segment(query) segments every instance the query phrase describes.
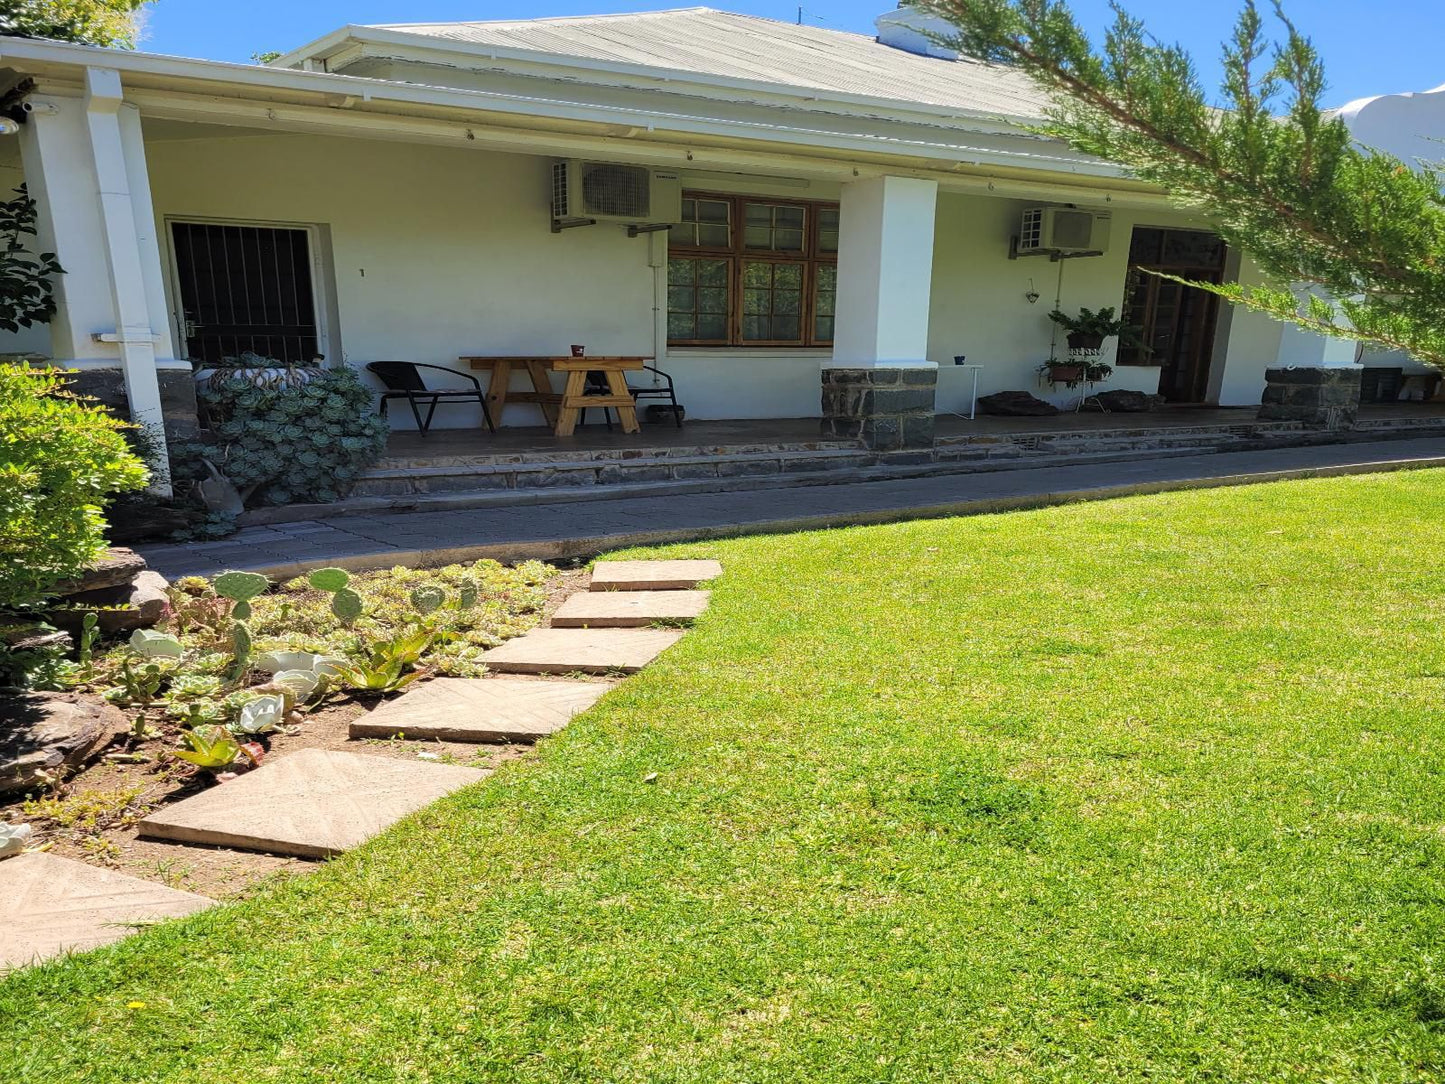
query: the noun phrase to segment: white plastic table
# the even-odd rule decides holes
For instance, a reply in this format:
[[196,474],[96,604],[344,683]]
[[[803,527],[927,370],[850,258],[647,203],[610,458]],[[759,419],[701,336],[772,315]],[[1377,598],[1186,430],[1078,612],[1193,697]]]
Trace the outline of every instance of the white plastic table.
[[[971,387],[970,410],[966,416],[968,420],[975,420],[978,395],[978,389],[979,373],[984,366],[979,363],[955,363],[955,367],[972,371],[972,382]],[[966,417],[960,413],[959,417]]]

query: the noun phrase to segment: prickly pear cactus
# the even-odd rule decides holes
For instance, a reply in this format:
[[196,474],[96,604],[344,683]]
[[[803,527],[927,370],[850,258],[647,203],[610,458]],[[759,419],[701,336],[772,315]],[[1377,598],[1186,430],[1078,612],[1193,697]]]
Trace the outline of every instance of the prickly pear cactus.
[[344,625],[349,626],[355,622],[361,615],[363,610],[363,602],[360,596],[352,589],[344,587],[334,593],[331,605],[332,612]]
[[333,567],[314,570],[308,577],[308,583],[315,589],[332,593],[338,592],[346,588],[350,581],[350,575],[345,570]]
[[441,607],[445,601],[446,597],[445,590],[437,586],[424,586],[414,589],[411,593],[411,602],[420,616],[427,616]]
[[241,621],[234,621],[231,628],[234,663],[233,676],[239,681],[249,670],[251,665],[252,645],[252,637],[249,627]]
[[471,610],[477,603],[479,596],[479,588],[473,580],[464,580],[459,587],[457,603],[457,609],[463,611]]
[[264,576],[254,573],[233,571],[224,573],[215,579],[213,586],[218,594],[234,601],[232,616],[236,621],[247,621],[251,616],[250,600],[264,593],[270,586],[269,580]]

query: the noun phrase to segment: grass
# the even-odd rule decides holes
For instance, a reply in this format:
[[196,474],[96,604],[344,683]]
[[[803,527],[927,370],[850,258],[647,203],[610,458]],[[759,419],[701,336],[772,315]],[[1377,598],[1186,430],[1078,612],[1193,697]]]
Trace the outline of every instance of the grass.
[[708,614],[681,644],[538,751],[312,875],[85,957],[22,972],[0,985],[0,1017],[12,1023],[0,1067],[6,1084],[151,1081],[526,1082],[1439,1081],[1445,1073],[1445,862],[1440,541],[1445,475],[1432,471],[1149,497],[1001,516],[712,543],[667,552],[721,557],[727,568]]

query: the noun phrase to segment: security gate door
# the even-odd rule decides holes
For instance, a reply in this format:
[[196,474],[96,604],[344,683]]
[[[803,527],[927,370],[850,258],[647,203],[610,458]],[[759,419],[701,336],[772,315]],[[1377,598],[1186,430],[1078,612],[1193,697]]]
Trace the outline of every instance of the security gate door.
[[320,355],[310,239],[307,229],[185,222],[172,222],[178,297],[181,305],[182,334],[190,360],[211,363],[249,351],[285,363],[307,362]]

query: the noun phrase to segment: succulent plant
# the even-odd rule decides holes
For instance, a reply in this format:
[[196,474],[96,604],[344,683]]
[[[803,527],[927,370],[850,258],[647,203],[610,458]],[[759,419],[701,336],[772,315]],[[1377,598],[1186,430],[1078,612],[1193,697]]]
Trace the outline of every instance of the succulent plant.
[[284,724],[287,709],[286,698],[282,695],[265,695],[250,701],[242,707],[238,720],[230,727],[233,733],[251,736],[257,736],[278,730]]
[[363,614],[363,601],[360,595],[350,588],[343,588],[333,595],[331,606],[333,614],[345,625],[349,627]]
[[215,725],[198,726],[186,733],[186,739],[191,749],[175,751],[175,756],[204,769],[218,771],[228,767],[243,755],[242,748],[226,728]]
[[315,589],[332,593],[339,591],[347,587],[350,581],[350,574],[344,569],[331,567],[314,570],[308,577],[308,583]]
[[232,571],[224,573],[216,578],[213,585],[217,593],[223,597],[231,599],[235,603],[231,615],[238,621],[248,620],[251,616],[250,600],[264,593],[269,589],[270,583],[266,577],[256,573]]
[[136,629],[127,644],[134,654],[147,659],[179,659],[183,657],[185,649],[179,639],[173,636],[148,629]]
[[457,602],[457,609],[463,611],[471,610],[476,604],[480,594],[478,586],[474,580],[466,579],[460,584]]
[[12,825],[0,821],[0,858],[8,857],[16,854],[20,854],[32,840],[34,834],[33,829],[29,824]]
[[234,658],[234,664],[232,674],[233,679],[238,681],[242,679],[250,669],[251,665],[252,639],[250,629],[243,621],[233,621],[231,628],[232,650]]
[[434,612],[442,606],[446,599],[446,593],[441,587],[429,585],[416,588],[411,593],[410,597],[413,606],[421,616],[426,616]]

